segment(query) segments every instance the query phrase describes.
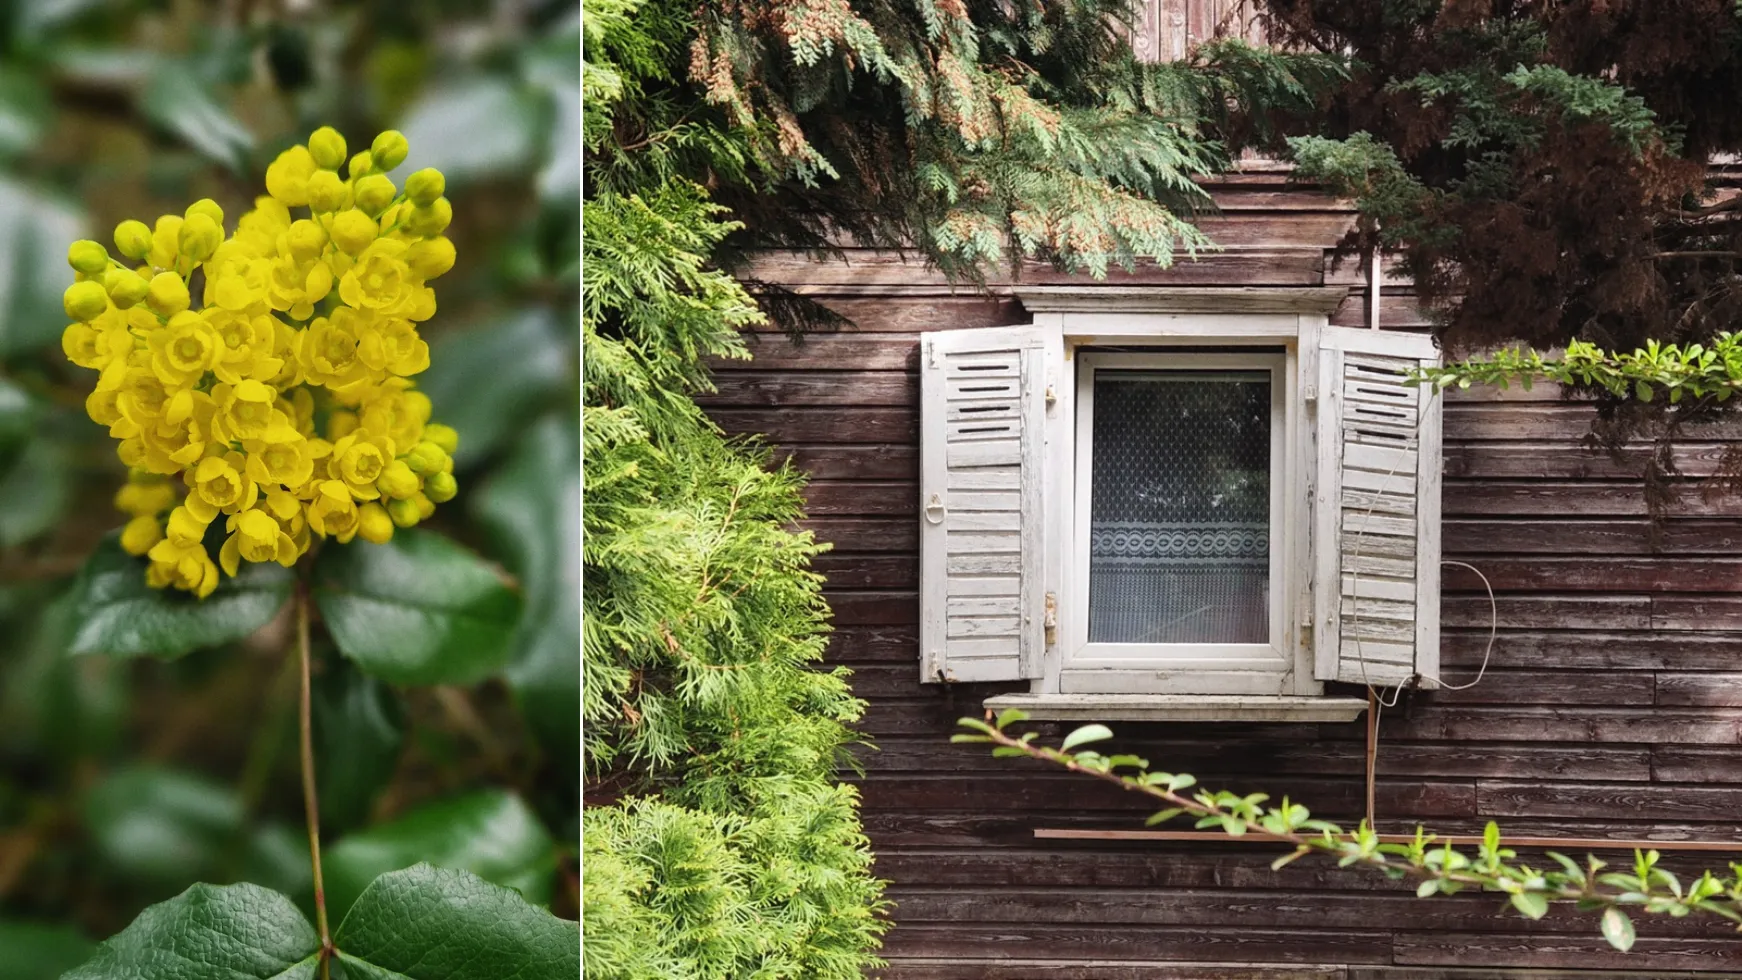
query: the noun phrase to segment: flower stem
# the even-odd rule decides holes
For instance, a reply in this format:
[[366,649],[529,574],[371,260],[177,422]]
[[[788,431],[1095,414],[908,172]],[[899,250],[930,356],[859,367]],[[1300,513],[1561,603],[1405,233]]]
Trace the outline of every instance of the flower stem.
[[305,816],[311,856],[316,919],[321,945],[319,956],[321,980],[330,980],[330,963],[334,948],[330,936],[323,881],[319,829],[319,815],[312,741],[312,705],[310,657],[310,602],[306,585],[299,580],[296,592],[297,641],[300,663],[301,696],[300,707],[300,748]]

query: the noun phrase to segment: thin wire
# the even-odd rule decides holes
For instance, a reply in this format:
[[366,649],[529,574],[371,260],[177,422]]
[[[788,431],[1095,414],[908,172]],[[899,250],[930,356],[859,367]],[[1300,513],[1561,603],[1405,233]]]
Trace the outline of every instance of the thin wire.
[[[1476,567],[1466,562],[1442,559],[1441,565],[1453,565],[1469,569],[1483,582],[1490,604],[1490,633],[1477,676],[1469,683],[1461,685],[1448,685],[1438,675],[1415,675],[1431,681],[1444,690],[1458,691],[1473,687],[1484,678],[1497,635],[1497,604],[1490,580]],[[1401,454],[1375,492],[1355,534],[1354,549],[1350,566],[1353,617],[1351,622],[1358,627],[1360,616],[1358,559],[1368,523],[1386,486],[1397,474],[1402,458]],[[1400,701],[1405,685],[1396,685],[1392,699],[1387,702],[1382,693],[1384,686],[1372,684],[1368,679],[1366,659],[1362,650],[1362,641],[1357,637],[1355,641],[1355,651],[1362,670],[1362,680],[1375,695],[1377,703],[1384,708],[1396,707]],[[1406,452],[1414,445],[1419,453],[1419,436],[1427,416],[1426,410],[1419,412],[1415,427],[1403,448]],[[1436,387],[1428,397],[1441,397],[1441,391]]]

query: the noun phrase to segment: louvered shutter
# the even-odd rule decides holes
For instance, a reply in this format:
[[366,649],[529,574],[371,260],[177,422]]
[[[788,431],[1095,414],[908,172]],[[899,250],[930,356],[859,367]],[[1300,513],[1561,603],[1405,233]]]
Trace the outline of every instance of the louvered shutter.
[[1439,667],[1441,400],[1429,387],[1404,384],[1409,369],[1439,364],[1439,354],[1429,336],[1329,327],[1321,332],[1314,534],[1315,674],[1318,679],[1384,686],[1403,685],[1419,675],[1424,686],[1435,686]]
[[1025,326],[931,332],[921,339],[921,681],[969,682],[1015,680],[1038,676],[1044,640],[1042,469],[1045,405],[1045,330]]

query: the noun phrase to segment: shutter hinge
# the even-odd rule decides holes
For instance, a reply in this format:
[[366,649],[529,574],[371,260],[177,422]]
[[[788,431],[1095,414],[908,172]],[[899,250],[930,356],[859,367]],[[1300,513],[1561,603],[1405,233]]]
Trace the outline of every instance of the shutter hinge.
[[1045,595],[1044,607],[1045,609],[1043,623],[1045,644],[1049,646],[1056,645],[1057,617],[1057,601],[1055,593],[1048,591]]
[[930,368],[935,369],[938,367],[935,339],[927,337],[924,342],[927,363]]
[[1050,384],[1046,385],[1044,396],[1046,405],[1050,407],[1056,403],[1057,399],[1056,391],[1054,385]]
[[1303,400],[1310,403],[1317,401],[1318,395],[1317,386],[1314,384],[1305,384],[1302,390]]

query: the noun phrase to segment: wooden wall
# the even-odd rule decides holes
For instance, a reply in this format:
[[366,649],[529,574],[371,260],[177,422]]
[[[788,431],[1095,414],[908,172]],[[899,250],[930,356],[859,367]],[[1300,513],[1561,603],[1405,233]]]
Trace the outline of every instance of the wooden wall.
[[[1625,957],[1606,948],[1591,917],[1561,908],[1536,923],[1518,918],[1491,895],[1417,901],[1410,888],[1310,859],[1272,873],[1276,848],[1241,844],[1086,843],[1036,840],[1036,828],[1139,829],[1146,809],[1112,788],[947,742],[958,716],[973,714],[998,685],[943,687],[917,683],[917,333],[923,329],[1023,323],[1028,317],[1008,295],[950,292],[936,276],[893,255],[859,254],[849,266],[768,255],[756,273],[804,289],[855,320],[851,327],[793,345],[776,333],[757,337],[754,362],[721,365],[711,412],[729,431],[765,434],[811,474],[809,526],[835,550],[819,560],[836,617],[832,661],[853,667],[857,692],[869,701],[863,817],[896,905],[884,976],[906,980],[1131,980],[1156,977],[1352,980],[1550,976],[1525,969],[1578,968],[1634,977],[1742,969],[1742,938],[1713,922],[1641,920],[1637,947]],[[1472,689],[1417,696],[1383,715],[1376,800],[1383,830],[1477,831],[1491,817],[1518,834],[1742,840],[1742,503],[1689,496],[1662,531],[1667,554],[1652,551],[1635,454],[1622,464],[1582,446],[1593,412],[1543,390],[1458,396],[1446,411],[1446,556],[1478,566],[1497,590],[1497,633],[1486,678]],[[1226,251],[1168,269],[1109,276],[1108,283],[1348,285],[1352,294],[1333,322],[1366,325],[1365,280],[1359,260],[1333,264],[1329,250],[1350,217],[1337,203],[1260,174],[1218,183],[1222,213],[1203,222]],[[1209,784],[1287,794],[1329,817],[1357,819],[1362,807],[1363,722],[1342,725],[1114,725],[1122,744]],[[1490,604],[1473,574],[1450,567],[1445,578],[1443,658],[1451,684],[1473,679],[1489,641]],[[1684,470],[1697,477],[1742,433],[1741,421],[1716,425],[1681,450]],[[1384,327],[1425,326],[1406,288],[1388,282],[1381,310]],[[1742,855],[1674,856],[1672,867],[1719,866]],[[1048,269],[1027,268],[1027,282],[1063,281]]]

